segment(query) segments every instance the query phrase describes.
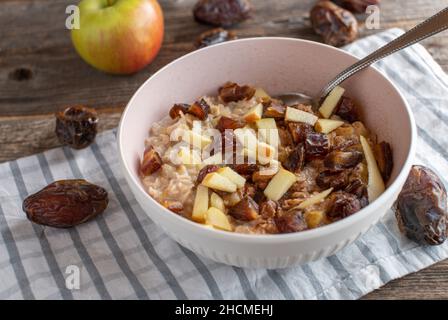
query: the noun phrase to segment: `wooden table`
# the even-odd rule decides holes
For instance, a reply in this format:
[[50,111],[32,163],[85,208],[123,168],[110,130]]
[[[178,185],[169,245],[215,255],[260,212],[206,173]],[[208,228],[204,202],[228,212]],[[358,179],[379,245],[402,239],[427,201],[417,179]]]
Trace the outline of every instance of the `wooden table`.
[[[136,75],[126,77],[106,75],[91,68],[80,59],[72,47],[69,32],[65,27],[65,7],[77,1],[61,0],[1,0],[0,5],[0,162],[40,152],[59,145],[54,135],[54,118],[52,114],[68,105],[85,104],[98,108],[100,113],[100,130],[116,127],[125,104],[141,83],[157,70],[174,59],[194,50],[192,43],[200,32],[207,30],[207,26],[197,24],[192,17],[191,10],[194,0],[159,0],[165,12],[166,33],[163,47],[157,59],[148,67]],[[235,28],[240,38],[256,36],[281,36],[301,38],[320,41],[309,26],[308,12],[315,0],[253,0],[257,11],[252,19]],[[364,298],[368,299],[427,298],[448,298],[448,259],[424,270],[394,281]],[[448,0],[383,0],[381,7],[381,29],[396,27],[408,29],[448,5]],[[444,69],[448,72],[448,36],[444,33],[422,42]],[[360,33],[364,36],[379,30],[364,30]]]

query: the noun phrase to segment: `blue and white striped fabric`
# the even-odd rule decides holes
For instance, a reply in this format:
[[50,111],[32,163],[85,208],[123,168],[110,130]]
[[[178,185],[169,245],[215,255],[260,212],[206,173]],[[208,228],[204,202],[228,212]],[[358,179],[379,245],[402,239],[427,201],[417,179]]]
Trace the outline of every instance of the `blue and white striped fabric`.
[[[392,212],[356,242],[337,254],[313,263],[284,270],[253,270],[236,268],[216,263],[196,255],[171,240],[146,216],[131,193],[119,168],[114,132],[110,131],[99,135],[94,145],[82,151],[61,148],[0,165],[0,299],[221,299],[356,299],[394,279],[419,270],[448,257],[448,245],[425,248],[407,240],[399,232]],[[448,171],[448,78],[423,47],[417,45],[376,64],[406,96],[415,114],[419,130],[418,161],[434,168],[445,177]],[[56,179],[84,178],[107,189],[110,196],[110,203],[106,213],[93,221],[69,230],[46,228],[29,222],[21,209],[22,199]],[[395,29],[358,41],[346,48],[357,56],[363,56],[399,35],[402,31]],[[67,289],[66,280],[71,275],[69,266],[77,266],[80,271],[80,289]]]

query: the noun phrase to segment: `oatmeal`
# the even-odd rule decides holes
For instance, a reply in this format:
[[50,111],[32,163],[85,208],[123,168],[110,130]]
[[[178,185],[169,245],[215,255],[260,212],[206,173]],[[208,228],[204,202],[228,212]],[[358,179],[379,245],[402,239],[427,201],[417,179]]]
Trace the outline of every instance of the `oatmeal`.
[[173,105],[168,116],[153,125],[150,131],[141,165],[141,178],[148,193],[157,201],[176,214],[213,228],[229,231],[254,234],[271,234],[297,232],[318,227],[342,219],[355,213],[377,198],[384,190],[393,168],[391,146],[386,142],[378,142],[375,135],[368,130],[361,121],[360,108],[353,100],[344,95],[344,88],[338,87],[333,90],[316,111],[310,105],[286,105],[281,101],[271,97],[262,89],[228,82],[218,89],[218,96],[205,96],[190,104],[181,103]]

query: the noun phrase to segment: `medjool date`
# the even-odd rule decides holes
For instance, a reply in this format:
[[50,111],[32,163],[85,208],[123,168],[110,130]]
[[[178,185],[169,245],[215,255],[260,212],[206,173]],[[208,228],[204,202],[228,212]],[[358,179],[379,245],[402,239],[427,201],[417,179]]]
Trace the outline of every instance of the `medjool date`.
[[431,170],[425,166],[414,165],[411,170],[403,188],[395,204],[395,212],[399,228],[407,237],[421,244],[434,245],[438,245],[443,243],[447,236],[448,213],[447,208],[447,196],[445,187],[439,177]]
[[301,211],[295,211],[297,212],[292,212],[286,213],[281,216],[275,218],[275,222],[278,229],[279,233],[288,233],[299,232],[307,229],[307,224],[305,220]]
[[351,98],[343,96],[335,112],[335,114],[342,118],[343,119],[351,123],[359,120],[360,118],[360,113],[358,108],[354,101]]
[[300,143],[292,150],[284,164],[285,168],[290,171],[293,172],[298,172],[302,170],[305,164],[305,147],[303,143]]
[[358,35],[358,24],[354,15],[350,12],[336,5],[330,1],[319,1],[312,9],[310,13],[310,17],[314,31],[318,34],[322,36],[325,43],[330,45],[339,47],[354,41]]
[[239,101],[244,99],[249,100],[254,96],[256,89],[252,87],[246,85],[240,86],[237,83],[228,82],[218,89],[218,93],[219,91],[219,96],[223,102],[227,103],[230,102],[234,102]]
[[358,151],[342,151],[336,150],[333,151],[325,157],[324,164],[328,169],[335,170],[341,170],[354,167],[363,160],[363,153]]
[[179,104],[174,104],[172,108],[170,109],[169,114],[171,118],[171,119],[175,119],[179,117],[180,117],[181,113],[183,114],[187,114],[189,107],[190,109],[190,105],[181,103],[177,103]]
[[264,103],[264,110],[263,117],[266,118],[284,118],[286,110],[286,107],[280,103],[276,100],[271,100],[267,103]]
[[214,29],[208,30],[204,32],[200,35],[196,41],[196,44],[195,44],[197,48],[201,48],[228,41],[237,39],[237,38],[234,32],[226,30],[222,28],[216,28]]
[[307,137],[307,135],[313,131],[313,129],[311,125],[303,123],[297,122],[288,122],[287,126],[290,133],[295,143],[299,143],[304,142]]
[[154,173],[159,170],[162,166],[162,161],[160,156],[157,151],[155,151],[153,147],[149,146],[145,151],[140,167],[140,171],[144,176],[150,175]]
[[333,219],[339,219],[347,217],[357,212],[362,208],[360,200],[354,195],[343,191],[338,191],[331,194],[329,198],[330,206],[328,211],[327,216]]
[[214,127],[218,130],[223,133],[224,131],[228,129],[233,130],[244,127],[245,123],[241,121],[235,120],[225,116],[221,116],[216,126]]
[[195,116],[199,119],[201,120],[205,120],[209,114],[210,108],[209,104],[203,99],[200,100],[195,102],[188,108],[187,113],[191,114]]
[[258,217],[259,213],[259,208],[257,203],[249,196],[245,196],[244,198],[235,205],[230,208],[229,209],[228,214],[238,220],[246,221],[250,221],[255,219]]
[[217,171],[220,168],[216,165],[207,165],[201,169],[198,174],[196,182],[198,184],[200,184],[203,180],[207,174]]
[[193,12],[195,19],[200,22],[210,24],[216,26],[222,26],[227,27],[243,21],[250,17],[250,14],[252,10],[252,6],[249,0],[199,0],[194,7]]
[[312,132],[307,134],[305,141],[305,149],[306,159],[309,160],[327,155],[330,149],[330,143],[327,135],[315,132]]
[[38,192],[27,197],[23,203],[23,210],[26,214],[29,220],[35,223],[60,228],[66,228],[78,225],[92,219],[102,213],[106,208],[108,204],[108,195],[105,189],[81,179],[77,180],[63,180],[54,182]]
[[63,111],[56,113],[56,127],[55,132],[60,142],[75,149],[81,149],[86,147],[92,143],[96,137],[98,118],[97,113],[94,109],[83,106],[75,106],[67,108]]
[[319,187],[323,189],[327,189],[331,187],[335,190],[343,189],[348,185],[349,181],[349,171],[347,170],[338,171],[330,170],[327,170],[320,172],[316,179],[316,183]]

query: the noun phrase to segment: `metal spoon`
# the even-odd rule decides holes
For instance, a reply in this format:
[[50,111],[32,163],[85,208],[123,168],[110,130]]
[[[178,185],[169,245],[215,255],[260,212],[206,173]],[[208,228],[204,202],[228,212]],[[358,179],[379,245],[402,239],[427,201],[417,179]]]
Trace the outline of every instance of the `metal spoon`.
[[360,60],[340,73],[323,88],[318,95],[319,96],[313,98],[303,93],[295,92],[281,94],[274,97],[281,100],[287,105],[291,105],[301,103],[306,104],[310,104],[316,108],[325,97],[337,86],[348,78],[372,64],[392,54],[416,43],[422,40],[448,29],[448,7],[419,24],[399,37]]

